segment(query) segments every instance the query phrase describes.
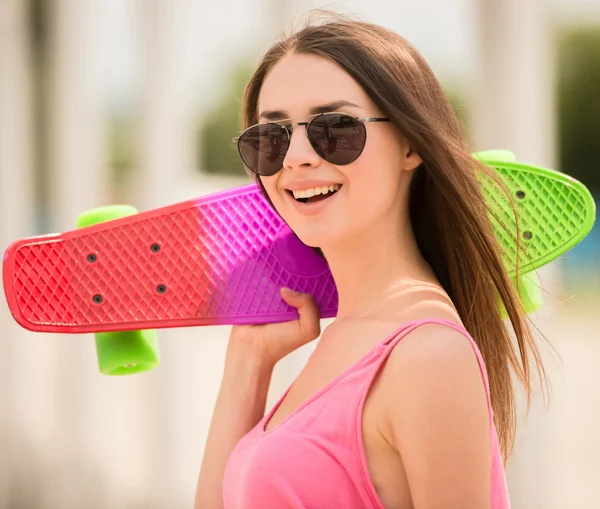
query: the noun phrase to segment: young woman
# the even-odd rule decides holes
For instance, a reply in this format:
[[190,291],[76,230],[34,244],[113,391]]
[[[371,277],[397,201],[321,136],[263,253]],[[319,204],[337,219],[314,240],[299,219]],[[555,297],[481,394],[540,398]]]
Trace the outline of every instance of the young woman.
[[[238,141],[240,155],[279,214],[304,243],[319,249],[328,261],[339,292],[339,315],[324,331],[304,369],[276,405],[265,415],[266,398],[273,367],[282,357],[321,335],[318,313],[311,296],[282,289],[282,299],[299,310],[299,321],[232,328],[223,377],[199,477],[195,507],[205,509],[359,509],[503,509],[510,506],[502,463],[512,448],[515,413],[511,371],[530,393],[530,359],[544,373],[528,324],[500,257],[479,187],[478,173],[489,171],[471,157],[471,150],[439,84],[424,58],[402,37],[378,25],[338,18],[306,27],[273,46],[262,59],[245,92],[245,129]],[[512,331],[507,330],[499,312],[498,297],[507,310]]]

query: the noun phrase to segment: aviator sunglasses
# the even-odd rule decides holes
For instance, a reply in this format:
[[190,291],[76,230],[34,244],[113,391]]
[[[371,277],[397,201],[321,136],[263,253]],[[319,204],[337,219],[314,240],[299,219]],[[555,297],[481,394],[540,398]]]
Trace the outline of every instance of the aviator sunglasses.
[[366,143],[366,122],[389,122],[389,118],[358,118],[345,113],[331,112],[306,116],[302,118],[313,118],[308,122],[300,122],[285,124],[280,124],[271,122],[253,125],[242,132],[240,136],[232,139],[237,145],[240,156],[247,167],[256,174],[262,176],[271,176],[277,173],[282,167],[291,140],[291,129],[297,126],[306,126],[307,137],[315,152],[323,159],[334,165],[346,165],[352,163],[361,155]]

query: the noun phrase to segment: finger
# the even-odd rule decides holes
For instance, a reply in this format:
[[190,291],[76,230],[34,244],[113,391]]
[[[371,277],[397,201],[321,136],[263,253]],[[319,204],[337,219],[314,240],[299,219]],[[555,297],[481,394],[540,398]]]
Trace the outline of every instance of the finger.
[[299,316],[298,325],[300,329],[300,333],[302,337],[308,340],[316,339],[320,333],[320,318],[318,308],[313,298],[310,294],[295,292],[285,287],[282,291],[282,296],[287,303],[298,310]]

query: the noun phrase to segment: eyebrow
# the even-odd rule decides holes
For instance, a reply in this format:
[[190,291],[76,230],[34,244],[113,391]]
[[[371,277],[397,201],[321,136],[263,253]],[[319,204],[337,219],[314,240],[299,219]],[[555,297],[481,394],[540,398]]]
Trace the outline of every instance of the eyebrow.
[[[346,100],[340,100],[313,107],[310,110],[310,114],[317,114],[335,111],[341,107],[348,106],[360,108],[361,107],[356,104]],[[272,110],[270,111],[263,111],[258,118],[264,118],[268,120],[276,120],[290,118],[290,116],[285,110]]]

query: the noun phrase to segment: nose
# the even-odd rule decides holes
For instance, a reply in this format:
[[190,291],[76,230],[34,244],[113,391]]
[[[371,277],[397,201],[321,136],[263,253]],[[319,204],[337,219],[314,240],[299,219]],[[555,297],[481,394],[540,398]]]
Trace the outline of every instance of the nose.
[[291,170],[302,168],[306,168],[317,167],[320,163],[321,159],[310,143],[307,135],[306,126],[302,125],[296,125],[290,135],[290,143],[283,164],[283,168]]

